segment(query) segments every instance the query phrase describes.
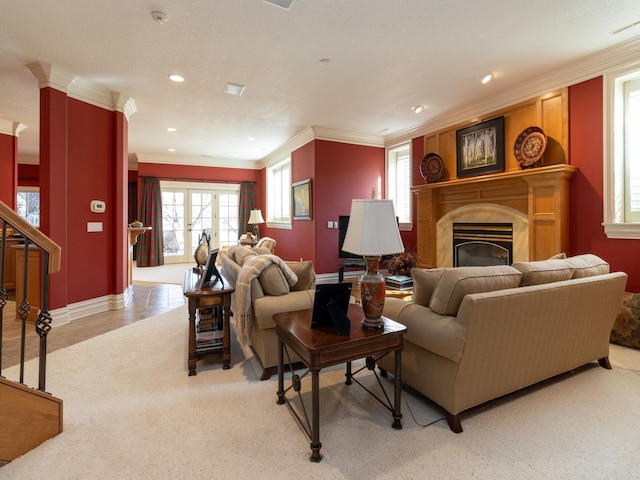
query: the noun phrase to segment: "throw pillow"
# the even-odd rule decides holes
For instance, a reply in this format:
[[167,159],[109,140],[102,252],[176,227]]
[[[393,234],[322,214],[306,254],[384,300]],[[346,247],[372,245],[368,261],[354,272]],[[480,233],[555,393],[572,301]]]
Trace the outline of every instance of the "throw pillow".
[[584,254],[567,258],[568,263],[575,268],[573,278],[580,278],[587,277],[609,273],[610,269],[609,264],[598,256],[591,254]]
[[315,288],[316,280],[316,276],[313,267],[312,261],[304,261],[300,262],[285,262],[297,276],[299,280],[291,287],[291,291],[309,290]]
[[566,253],[562,252],[560,253],[559,253],[550,257],[549,260],[556,259],[566,259]]
[[575,270],[567,260],[559,259],[554,259],[550,260],[525,262],[517,262],[513,264],[513,267],[522,272],[521,286],[535,285],[549,283],[571,279]]
[[455,316],[465,295],[473,293],[481,293],[518,287],[522,274],[514,268],[504,265],[499,266],[461,267],[445,269],[436,284],[429,306],[433,311],[441,315],[448,315]]
[[289,293],[290,287],[286,279],[279,266],[275,264],[271,264],[262,271],[258,278],[260,284],[266,295],[277,296]]
[[430,303],[435,286],[438,281],[445,270],[444,268],[425,269],[413,267],[411,271],[411,274],[414,280],[412,302],[428,307]]

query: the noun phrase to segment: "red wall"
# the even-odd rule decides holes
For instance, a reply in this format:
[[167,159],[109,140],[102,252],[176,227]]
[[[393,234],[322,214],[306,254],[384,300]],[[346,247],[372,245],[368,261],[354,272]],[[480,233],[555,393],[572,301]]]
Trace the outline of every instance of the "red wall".
[[[117,202],[115,195],[116,189],[115,181],[113,112],[72,99],[68,99],[68,131],[72,132],[69,136],[67,146],[67,179],[68,183],[66,220],[67,224],[67,247],[63,254],[67,256],[68,278],[68,303],[73,303],[110,294],[123,293],[116,291],[114,283],[116,262],[122,262],[115,255],[115,222],[121,220],[115,209]],[[106,213],[91,213],[90,208],[91,200],[103,200],[106,204]],[[103,232],[87,232],[87,222],[102,222]],[[91,266],[91,275],[87,271],[88,261]]]
[[18,176],[16,167],[17,163],[17,137],[5,134],[0,134],[0,171],[3,173],[0,176],[0,200],[9,207],[15,210],[16,206],[17,180]]
[[640,240],[607,239],[602,225],[603,217],[603,86],[602,76],[573,86],[569,90],[569,105],[570,163],[580,169],[571,180],[570,195],[570,254],[593,253],[603,258],[610,263],[612,271],[625,271],[629,276],[626,290],[640,293]]
[[22,186],[39,187],[39,165],[23,164],[18,164],[18,185]]

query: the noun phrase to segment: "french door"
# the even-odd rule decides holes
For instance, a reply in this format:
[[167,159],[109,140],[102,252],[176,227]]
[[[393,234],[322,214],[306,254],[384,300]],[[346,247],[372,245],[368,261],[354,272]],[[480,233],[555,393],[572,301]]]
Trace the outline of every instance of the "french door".
[[211,236],[210,244],[211,248],[237,243],[238,235],[238,205],[239,189],[238,185],[197,184],[198,188],[193,188],[191,183],[161,181],[163,212],[163,225],[164,255],[165,263],[187,263],[194,262],[193,254],[200,241],[203,232]]

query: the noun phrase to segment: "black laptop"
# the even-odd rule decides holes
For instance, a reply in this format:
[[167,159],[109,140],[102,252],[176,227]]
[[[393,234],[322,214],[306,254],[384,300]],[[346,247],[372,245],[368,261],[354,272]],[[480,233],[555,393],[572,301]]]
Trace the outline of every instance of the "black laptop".
[[336,303],[342,312],[347,313],[351,294],[352,284],[348,282],[344,283],[318,284],[316,286],[312,316],[311,328],[316,328],[330,326],[334,326],[327,304],[332,300]]

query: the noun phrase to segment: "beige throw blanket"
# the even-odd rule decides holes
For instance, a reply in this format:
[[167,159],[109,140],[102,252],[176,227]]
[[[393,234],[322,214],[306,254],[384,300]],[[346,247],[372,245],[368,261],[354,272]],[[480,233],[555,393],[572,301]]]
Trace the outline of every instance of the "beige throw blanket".
[[252,280],[257,278],[267,267],[273,264],[278,265],[289,285],[294,286],[298,279],[297,276],[283,260],[275,255],[266,254],[262,255],[253,256],[246,259],[237,277],[235,288],[234,317],[236,325],[236,332],[239,342],[243,345],[248,345],[250,341],[250,337],[252,320],[252,310],[251,303],[252,299],[251,288],[251,284]]

